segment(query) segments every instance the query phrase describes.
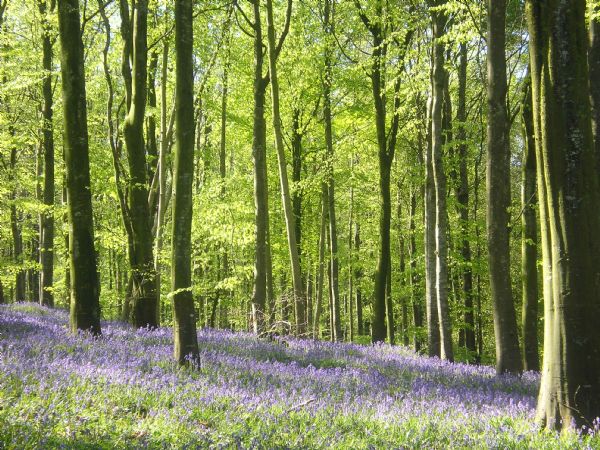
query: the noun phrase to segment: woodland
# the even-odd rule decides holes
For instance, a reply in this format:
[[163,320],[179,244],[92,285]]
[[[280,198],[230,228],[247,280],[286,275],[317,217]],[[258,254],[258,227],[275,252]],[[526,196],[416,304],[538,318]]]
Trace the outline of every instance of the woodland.
[[600,448],[600,0],[0,0],[0,448]]

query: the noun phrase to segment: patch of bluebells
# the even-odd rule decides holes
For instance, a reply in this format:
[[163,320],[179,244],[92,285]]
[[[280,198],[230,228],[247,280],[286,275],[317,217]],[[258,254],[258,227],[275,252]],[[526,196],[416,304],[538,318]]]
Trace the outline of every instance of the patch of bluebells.
[[268,341],[249,333],[204,329],[198,332],[200,359],[189,368],[179,368],[172,359],[172,330],[135,330],[125,324],[105,321],[101,338],[69,333],[67,313],[26,304],[0,306],[0,448],[435,448],[593,448],[600,445],[596,424],[581,432],[562,435],[538,429],[533,421],[539,376],[529,372],[520,377],[497,377],[491,367],[449,363],[418,355],[406,348],[383,345],[371,346],[292,339]]

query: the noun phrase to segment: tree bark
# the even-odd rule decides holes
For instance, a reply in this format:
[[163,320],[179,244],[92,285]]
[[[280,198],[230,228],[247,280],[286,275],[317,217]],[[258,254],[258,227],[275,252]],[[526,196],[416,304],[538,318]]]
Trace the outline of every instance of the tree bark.
[[[431,126],[431,153],[435,198],[435,262],[437,310],[439,320],[440,350],[441,359],[453,360],[452,336],[448,300],[448,270],[447,261],[448,255],[447,232],[448,234],[446,195],[446,176],[443,161],[442,111],[443,107],[446,74],[444,67],[444,45],[441,40],[445,34],[446,18],[444,12],[437,10],[432,12],[433,30],[433,56]],[[434,6],[441,6],[446,2],[443,0],[435,0]]]
[[[354,267],[355,291],[357,329],[358,335],[365,335],[363,314],[362,293],[360,285],[360,281],[362,277],[362,269],[359,263]],[[356,221],[354,233],[354,244],[355,254],[359,255],[361,243],[360,232],[360,223]]]
[[526,7],[529,28],[532,89],[538,183],[544,265],[544,279],[552,282],[544,285],[545,321],[544,358],[538,408],[538,420],[547,427],[567,429],[573,426],[590,426],[600,414],[600,336],[597,331],[600,314],[600,244],[597,239],[600,229],[600,196],[591,120],[589,72],[587,61],[588,40],[585,23],[586,4],[585,0],[537,2],[527,0]]
[[158,327],[157,308],[156,275],[154,268],[152,224],[148,200],[148,185],[144,136],[144,124],[147,94],[147,0],[137,0],[135,4],[132,37],[133,75],[130,106],[125,121],[123,130],[128,154],[129,172],[128,205],[132,231],[133,245],[131,259],[133,282],[134,323],[136,327]]
[[522,167],[522,190],[521,194],[522,212],[522,284],[523,296],[522,303],[523,360],[524,370],[540,371],[538,345],[538,287],[537,264],[537,221],[535,208],[536,204],[536,170],[535,139],[533,124],[531,85],[530,81],[527,81],[524,90],[524,95],[522,103],[522,109],[524,148]]
[[[325,131],[325,140],[327,155],[327,200],[329,223],[330,247],[330,260],[332,308],[333,315],[332,319],[333,325],[333,339],[337,341],[342,340],[342,333],[340,311],[339,270],[337,224],[335,202],[335,187],[333,167],[333,156],[334,152],[331,104],[331,91],[333,80],[331,43],[325,44],[324,55],[323,104],[323,112]],[[333,5],[332,0],[324,0],[324,30],[329,36],[334,30],[334,25],[331,19]]]
[[427,101],[427,115],[426,119],[427,129],[427,143],[424,160],[425,168],[424,211],[424,219],[425,233],[424,237],[425,249],[425,294],[427,327],[428,345],[428,357],[440,356],[440,331],[438,311],[437,307],[436,258],[436,211],[435,200],[436,196],[433,172],[432,133],[431,121],[432,101],[432,96]]
[[94,231],[90,183],[86,96],[83,45],[80,26],[79,4],[78,0],[61,0],[58,4],[59,32],[61,47],[61,66],[65,137],[64,142],[64,149],[66,172],[66,186],[68,198],[69,244],[71,307],[71,331],[86,330],[94,334],[101,334],[100,319],[99,284],[94,243]]
[[268,224],[269,220],[266,148],[266,126],[264,114],[265,102],[265,94],[269,79],[263,76],[263,68],[264,62],[262,28],[259,2],[253,2],[254,19],[253,23],[254,35],[254,94],[253,117],[253,137],[252,148],[254,171],[255,232],[255,241],[254,284],[252,302],[253,329],[255,333],[263,333],[267,321],[267,266],[270,262],[268,255]]
[[193,61],[193,15],[192,0],[177,0],[175,6],[176,78],[176,142],[174,158],[173,190],[172,267],[174,319],[174,355],[179,364],[184,364],[190,359],[198,358],[198,347],[196,329],[196,321],[192,289],[191,250],[192,199],[194,168],[194,135],[195,127],[193,98],[194,94]]
[[510,186],[510,157],[509,126],[506,102],[507,90],[505,44],[506,0],[489,0],[488,5],[489,14],[488,19],[488,110],[487,173],[487,197],[488,201],[487,218],[488,254],[491,293],[493,309],[496,352],[496,373],[518,373],[522,371],[522,360],[520,354],[515,307],[513,302],[510,271],[509,223],[510,219],[509,208],[511,203]]
[[47,17],[47,0],[39,0],[38,7],[42,19],[42,43],[44,76],[42,82],[42,90],[44,101],[42,113],[43,117],[44,176],[43,197],[43,202],[45,206],[41,221],[41,247],[40,251],[41,275],[40,301],[42,305],[54,307],[53,283],[54,237],[54,200],[55,192],[54,169],[53,109],[52,75],[53,57],[53,46],[50,34],[50,27]]
[[[276,43],[272,0],[266,0],[267,24],[267,35],[269,63],[269,71],[271,90],[273,126],[275,137],[275,144],[279,168],[279,173],[282,203],[283,205],[288,246],[291,269],[295,308],[296,334],[302,337],[306,331],[306,324],[304,320],[305,308],[305,298],[298,249],[296,241],[296,229],[294,211],[293,211],[287,171],[287,165],[281,125],[281,118],[279,100],[279,84],[277,70],[277,59],[283,40],[281,39]],[[287,18],[291,13],[291,0],[288,3]],[[286,28],[282,33],[287,33]]]
[[474,354],[476,350],[473,299],[473,280],[471,248],[469,238],[469,194],[468,171],[468,154],[467,135],[465,125],[467,120],[466,107],[466,93],[468,54],[466,42],[461,42],[460,47],[460,56],[458,80],[459,82],[457,112],[456,119],[458,123],[457,138],[458,142],[459,174],[459,182],[455,192],[458,205],[460,225],[460,251],[463,265],[462,270],[462,291],[464,302],[464,344],[466,349]]

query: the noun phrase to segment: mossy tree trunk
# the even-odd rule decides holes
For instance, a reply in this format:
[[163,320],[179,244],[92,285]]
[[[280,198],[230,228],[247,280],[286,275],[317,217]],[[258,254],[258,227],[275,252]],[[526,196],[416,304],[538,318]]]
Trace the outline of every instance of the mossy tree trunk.
[[523,134],[525,143],[522,164],[522,190],[521,194],[522,214],[522,287],[523,292],[522,303],[523,362],[524,370],[539,371],[538,328],[538,303],[537,248],[538,242],[536,209],[536,170],[535,139],[533,125],[531,86],[530,81],[526,81],[522,103]]
[[[448,225],[446,197],[447,193],[445,169],[443,159],[443,120],[442,116],[446,78],[445,61],[443,40],[447,20],[445,12],[435,8],[432,12],[433,34],[433,51],[431,117],[431,161],[435,198],[435,281],[437,301],[437,313],[439,322],[440,354],[441,359],[453,360],[453,350],[451,324],[448,299],[448,244],[447,239]],[[437,8],[444,6],[446,0],[434,0],[431,5]]]
[[488,0],[488,94],[487,189],[488,206],[487,214],[488,256],[490,276],[490,285],[493,309],[496,352],[496,369],[498,373],[519,373],[522,369],[522,362],[519,347],[516,314],[512,294],[510,271],[509,223],[510,219],[510,159],[509,128],[506,101],[507,90],[505,44],[506,0]]
[[130,258],[132,268],[133,288],[132,292],[134,323],[136,327],[158,327],[157,307],[156,276],[154,265],[152,224],[150,210],[148,203],[148,185],[144,136],[144,125],[147,96],[147,23],[148,8],[147,0],[136,0],[134,8],[134,17],[131,37],[132,52],[131,99],[123,130],[127,149],[129,168],[128,206],[132,233],[132,254]]
[[548,427],[567,429],[574,425],[590,425],[600,414],[600,336],[597,331],[600,314],[600,244],[597,237],[600,233],[600,199],[591,121],[589,79],[587,59],[588,41],[585,21],[586,1],[582,0],[566,2],[555,0],[542,2],[527,0],[526,9],[529,29],[534,126],[536,142],[537,171],[544,267],[544,292],[545,314],[544,357],[537,415],[541,423]]
[[40,253],[41,273],[40,304],[48,306],[54,306],[53,284],[54,254],[53,248],[54,244],[54,198],[55,194],[54,161],[53,114],[52,70],[53,66],[53,46],[50,25],[47,18],[48,10],[46,0],[39,0],[38,7],[42,22],[42,43],[44,76],[42,82],[42,90],[44,101],[42,112],[43,118],[43,137],[44,165],[43,203],[46,208],[41,216],[41,244]]
[[64,150],[68,204],[67,209],[69,228],[70,289],[71,301],[71,330],[87,330],[94,334],[100,334],[99,282],[96,262],[97,258],[94,243],[94,231],[90,184],[89,156],[83,43],[81,38],[79,5],[78,0],[60,0],[58,4],[59,32],[61,47],[61,66],[65,137],[64,142]]
[[191,251],[192,200],[194,169],[194,135],[195,127],[193,98],[194,90],[193,67],[193,29],[192,0],[177,0],[175,6],[176,85],[176,139],[174,159],[173,187],[172,250],[172,269],[174,320],[174,357],[181,364],[185,364],[188,358],[198,358],[198,347],[196,329],[196,321],[192,288]]

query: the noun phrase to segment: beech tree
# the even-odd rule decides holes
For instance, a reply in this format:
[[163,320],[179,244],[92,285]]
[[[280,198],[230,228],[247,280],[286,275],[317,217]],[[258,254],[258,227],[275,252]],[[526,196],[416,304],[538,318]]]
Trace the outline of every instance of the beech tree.
[[538,401],[538,418],[545,426],[566,429],[574,425],[589,425],[600,413],[600,336],[596,331],[600,317],[600,272],[599,249],[596,237],[600,231],[600,218],[597,213],[600,200],[591,122],[589,80],[587,57],[588,43],[585,20],[586,2],[582,0],[567,3],[555,1],[539,2],[528,0],[526,4],[530,41],[531,76],[537,165],[538,194],[540,209],[544,279],[544,351],[541,386]]
[[194,90],[193,75],[193,53],[192,0],[177,0],[175,7],[175,31],[176,57],[176,138],[173,182],[173,222],[172,269],[174,317],[174,355],[180,364],[184,364],[187,358],[196,358],[198,354],[198,347],[196,331],[196,320],[192,290],[191,247],[192,200],[194,166],[194,144],[195,138],[193,94]]
[[84,50],[81,35],[79,5],[78,0],[62,0],[58,2],[59,32],[61,47],[61,69],[65,135],[64,144],[64,154],[66,169],[66,189],[68,197],[69,248],[70,270],[71,320],[72,331],[85,330],[95,334],[101,334],[99,294],[100,288],[97,270],[97,258],[94,243],[94,228],[91,197],[86,97],[86,87],[84,71]]

